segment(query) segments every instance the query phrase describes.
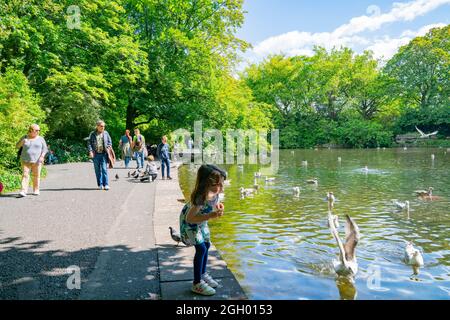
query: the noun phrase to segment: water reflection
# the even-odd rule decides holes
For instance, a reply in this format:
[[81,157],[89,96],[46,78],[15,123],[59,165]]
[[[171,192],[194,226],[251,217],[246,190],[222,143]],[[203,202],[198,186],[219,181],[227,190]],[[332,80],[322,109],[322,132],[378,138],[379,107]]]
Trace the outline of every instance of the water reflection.
[[[362,150],[285,150],[280,152],[280,168],[273,182],[265,183],[265,175],[258,180],[258,193],[241,199],[239,188],[253,188],[255,173],[262,169],[256,165],[245,165],[241,171],[236,165],[225,166],[232,181],[225,189],[225,202],[226,212],[223,217],[210,223],[213,241],[251,299],[336,299],[351,297],[354,291],[359,299],[449,299],[450,285],[450,200],[450,153],[444,155],[442,149],[410,149]],[[336,199],[333,214],[337,214],[341,220],[348,213],[360,227],[361,238],[357,252],[359,270],[352,285],[344,281],[337,282],[331,261],[339,252],[327,224],[327,206],[326,193],[333,190]],[[405,241],[411,241],[424,254],[425,266],[419,270],[415,270],[403,261]],[[190,171],[187,165],[180,170],[180,181],[186,197],[195,182],[195,170]],[[380,290],[367,285],[367,274],[375,267],[380,272]],[[430,187],[434,187],[433,194],[441,198],[431,201],[417,197],[413,191]],[[392,201],[410,202],[410,210],[397,210]],[[319,182],[316,187],[305,182],[316,176]],[[295,186],[301,189],[297,198],[292,191]],[[437,156],[433,167],[430,162],[432,152]],[[367,165],[369,170],[366,175],[360,170]],[[308,161],[308,166],[302,165],[302,161]]]

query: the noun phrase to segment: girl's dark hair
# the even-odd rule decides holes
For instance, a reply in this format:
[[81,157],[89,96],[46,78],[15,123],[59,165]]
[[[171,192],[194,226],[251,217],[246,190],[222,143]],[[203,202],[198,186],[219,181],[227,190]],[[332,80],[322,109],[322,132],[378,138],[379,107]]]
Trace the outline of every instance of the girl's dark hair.
[[225,171],[214,165],[205,164],[200,167],[197,174],[196,184],[194,189],[191,195],[191,203],[194,205],[202,205],[205,203],[208,191],[211,186],[215,184],[219,183],[221,176],[225,179],[228,177]]

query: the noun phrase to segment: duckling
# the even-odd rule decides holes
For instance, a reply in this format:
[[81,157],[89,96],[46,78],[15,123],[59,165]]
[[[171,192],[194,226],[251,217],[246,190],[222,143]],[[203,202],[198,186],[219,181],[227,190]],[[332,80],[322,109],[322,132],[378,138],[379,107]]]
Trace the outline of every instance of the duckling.
[[314,179],[310,179],[306,181],[309,185],[310,184],[318,185],[318,179],[316,178],[312,178]]
[[296,186],[297,187],[293,187],[293,192],[295,197],[299,197],[300,195],[300,187]]
[[405,260],[408,265],[416,266],[417,267],[421,267],[424,265],[424,261],[423,257],[421,253],[418,249],[414,248],[413,244],[410,242],[408,242],[405,249]]

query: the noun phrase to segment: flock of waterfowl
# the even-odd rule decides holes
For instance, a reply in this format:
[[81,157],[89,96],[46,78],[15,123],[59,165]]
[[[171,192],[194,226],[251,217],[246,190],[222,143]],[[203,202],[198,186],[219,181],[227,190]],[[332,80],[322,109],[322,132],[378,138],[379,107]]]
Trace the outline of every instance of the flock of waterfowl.
[[[333,214],[336,199],[333,192],[328,192],[326,197],[328,204],[328,216],[327,223],[332,235],[336,241],[339,251],[339,259],[332,262],[335,271],[338,276],[343,276],[352,279],[358,273],[358,266],[356,254],[356,247],[360,238],[360,233],[358,225],[349,215],[345,215],[346,222],[345,227],[345,242],[342,241],[339,235],[339,218],[337,214]],[[418,268],[424,266],[424,260],[420,250],[416,249],[412,242],[406,242],[404,253],[403,261],[407,264],[413,267],[414,273],[418,274]],[[254,186],[250,188],[239,187],[239,191],[242,199],[257,193],[259,188],[257,180],[262,177],[261,171],[254,173]],[[413,192],[422,200],[438,200],[440,197],[433,195],[433,187],[429,187],[428,190],[417,190]],[[403,202],[394,199],[393,204],[399,209],[407,211],[409,220],[410,202],[407,200]],[[301,189],[298,185],[292,188],[293,197],[300,197]],[[318,186],[319,182],[316,177],[304,181],[308,184]],[[263,180],[267,183],[275,182],[275,178],[266,176]],[[359,172],[367,173],[370,171],[367,165]],[[308,166],[307,160],[302,161],[302,166]],[[343,158],[339,157],[337,161],[341,162]],[[434,154],[432,158],[434,161]]]

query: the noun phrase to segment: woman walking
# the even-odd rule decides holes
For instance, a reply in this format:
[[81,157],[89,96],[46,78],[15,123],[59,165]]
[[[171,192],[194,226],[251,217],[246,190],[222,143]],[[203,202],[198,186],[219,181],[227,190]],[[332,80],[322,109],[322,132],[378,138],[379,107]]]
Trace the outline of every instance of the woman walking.
[[135,154],[137,165],[137,169],[144,168],[145,151],[144,149],[146,148],[144,136],[140,134],[140,130],[136,128],[134,131],[135,135],[133,139],[132,147]]
[[119,146],[122,152],[122,159],[124,159],[125,164],[125,168],[127,168],[128,169],[132,154],[131,146],[132,144],[132,138],[130,134],[130,130],[126,129],[128,130],[125,130],[125,135],[122,136],[119,143]]
[[37,124],[34,124],[29,127],[28,134],[22,137],[16,145],[18,149],[22,148],[20,152],[20,159],[23,173],[22,178],[22,187],[19,196],[21,198],[27,195],[30,174],[30,170],[33,176],[33,195],[40,195],[40,174],[45,157],[48,151],[48,147],[44,138],[39,136],[40,128]]

